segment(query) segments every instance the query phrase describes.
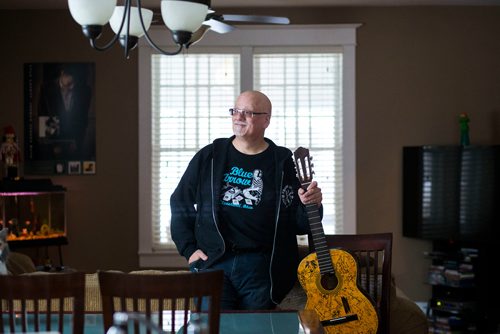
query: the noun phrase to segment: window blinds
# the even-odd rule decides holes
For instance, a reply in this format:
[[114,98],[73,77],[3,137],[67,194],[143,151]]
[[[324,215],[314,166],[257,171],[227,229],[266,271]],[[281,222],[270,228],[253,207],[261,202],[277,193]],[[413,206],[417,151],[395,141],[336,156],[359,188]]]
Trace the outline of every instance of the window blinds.
[[274,140],[277,144],[293,150],[300,146],[307,147],[313,157],[315,174],[313,180],[317,181],[323,193],[323,204],[324,210],[323,225],[326,234],[342,233],[343,216],[342,171],[342,53],[315,54],[286,53],[282,54],[258,54],[254,56],[254,85],[256,89],[261,91],[268,95],[273,104],[273,113],[270,125],[266,131],[266,136]]
[[234,98],[239,92],[239,54],[208,54],[192,55],[181,57],[172,57],[157,55],[152,55],[152,164],[152,220],[153,246],[155,250],[173,247],[170,235],[170,197],[193,155],[201,148],[217,138],[231,135],[231,122],[227,111],[232,105]]

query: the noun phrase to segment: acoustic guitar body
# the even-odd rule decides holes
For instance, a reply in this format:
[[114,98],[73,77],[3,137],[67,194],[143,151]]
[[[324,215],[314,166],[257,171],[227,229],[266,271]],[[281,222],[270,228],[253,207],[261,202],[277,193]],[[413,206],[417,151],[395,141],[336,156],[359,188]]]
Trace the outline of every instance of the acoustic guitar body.
[[351,254],[343,250],[337,249],[330,249],[331,262],[335,264],[335,273],[320,274],[320,267],[316,253],[310,254],[302,260],[298,268],[298,279],[307,296],[307,301],[305,309],[316,311],[326,333],[330,334],[337,333],[369,333],[376,334],[378,326],[378,316],[374,307],[371,302],[357,286],[357,262]]

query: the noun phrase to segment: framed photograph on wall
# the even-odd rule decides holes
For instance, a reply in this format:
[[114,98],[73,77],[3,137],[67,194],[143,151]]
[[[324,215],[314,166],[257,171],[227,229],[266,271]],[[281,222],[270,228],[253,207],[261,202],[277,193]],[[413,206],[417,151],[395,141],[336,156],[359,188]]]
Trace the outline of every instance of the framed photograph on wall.
[[83,162],[92,162],[94,172],[96,163],[95,116],[95,63],[29,63],[24,65],[24,87],[25,93],[24,112],[24,175],[76,175],[89,174],[82,171]]
[[95,174],[95,161],[83,161],[83,174]]
[[81,162],[79,161],[69,161],[68,164],[68,174],[81,174]]

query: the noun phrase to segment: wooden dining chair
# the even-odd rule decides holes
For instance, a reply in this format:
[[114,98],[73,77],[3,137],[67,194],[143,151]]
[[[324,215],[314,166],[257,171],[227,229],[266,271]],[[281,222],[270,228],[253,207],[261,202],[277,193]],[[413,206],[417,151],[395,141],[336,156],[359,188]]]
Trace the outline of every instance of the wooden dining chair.
[[[374,302],[379,315],[379,323],[377,333],[384,334],[389,333],[390,315],[390,299],[391,277],[392,251],[392,233],[376,233],[374,234],[349,234],[326,235],[326,239],[327,243],[330,248],[340,248],[349,252],[355,257],[358,263],[358,287],[362,288]],[[309,245],[314,244],[310,241]]]
[[[29,332],[45,332],[53,330],[63,334],[69,331],[74,334],[83,334],[84,324],[85,274],[81,271],[73,273],[45,273],[25,275],[10,275],[0,276],[0,333]],[[71,321],[71,326],[65,326],[65,318],[68,314]]]
[[[141,315],[147,324],[155,323],[164,331],[170,333],[178,333],[179,328],[182,328],[182,333],[186,334],[189,321],[190,313],[208,317],[208,333],[215,334],[219,333],[221,295],[222,295],[223,271],[210,271],[197,273],[185,272],[175,272],[159,274],[142,274],[99,271],[98,275],[102,301],[104,325],[105,332],[113,325],[113,317],[116,312],[133,315],[132,319],[137,320],[137,315]],[[139,322],[134,320],[134,327],[135,333],[139,333]],[[148,327],[147,333],[151,332]],[[209,301],[205,305],[205,300]]]

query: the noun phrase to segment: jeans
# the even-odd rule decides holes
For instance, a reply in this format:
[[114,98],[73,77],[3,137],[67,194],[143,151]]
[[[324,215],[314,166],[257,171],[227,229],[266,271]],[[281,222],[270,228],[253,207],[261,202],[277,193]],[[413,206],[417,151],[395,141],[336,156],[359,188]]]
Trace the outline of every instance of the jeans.
[[241,253],[227,252],[221,259],[207,270],[224,270],[224,275],[223,294],[221,300],[221,310],[267,310],[275,308],[275,304],[271,301],[270,294],[271,283],[269,271],[270,257],[270,253],[262,252],[243,252]]

